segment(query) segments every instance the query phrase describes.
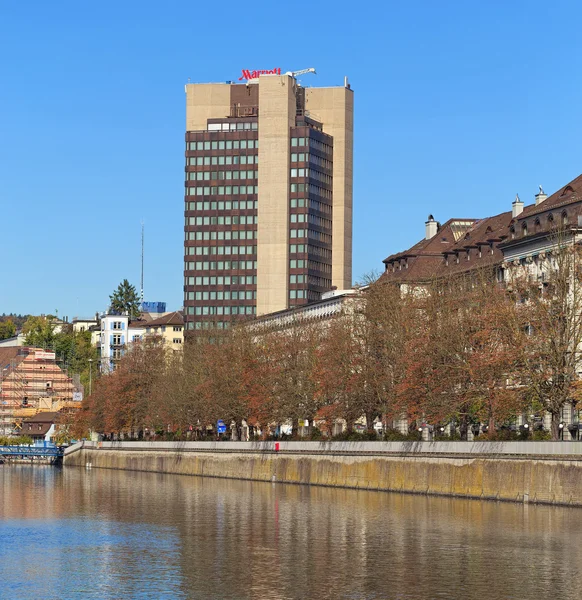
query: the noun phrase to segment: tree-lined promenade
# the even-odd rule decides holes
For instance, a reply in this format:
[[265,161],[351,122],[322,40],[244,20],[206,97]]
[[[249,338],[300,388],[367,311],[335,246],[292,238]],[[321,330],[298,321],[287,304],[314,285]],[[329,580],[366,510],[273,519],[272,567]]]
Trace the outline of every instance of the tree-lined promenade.
[[243,420],[265,437],[278,425],[291,422],[295,435],[302,419],[317,424],[311,436],[331,436],[335,422],[345,422],[348,434],[359,419],[373,435],[375,419],[387,424],[406,418],[412,433],[423,423],[440,427],[454,422],[454,432],[464,439],[471,424],[485,424],[483,436],[495,439],[508,436],[507,426],[519,415],[526,419],[551,414],[551,431],[544,434],[558,440],[563,406],[579,400],[578,349],[582,341],[582,272],[578,247],[570,247],[552,253],[552,268],[543,284],[530,281],[516,270],[510,284],[499,284],[491,273],[481,272],[423,284],[406,290],[381,279],[359,295],[342,314],[328,321],[297,321],[279,329],[254,322],[236,325],[227,330],[206,329],[187,343],[183,353],[170,356],[159,341],[152,337],[127,352],[113,373],[99,378],[78,419],[78,432],[92,430],[102,433],[146,436],[155,433],[181,438],[205,436],[219,418],[239,431]]

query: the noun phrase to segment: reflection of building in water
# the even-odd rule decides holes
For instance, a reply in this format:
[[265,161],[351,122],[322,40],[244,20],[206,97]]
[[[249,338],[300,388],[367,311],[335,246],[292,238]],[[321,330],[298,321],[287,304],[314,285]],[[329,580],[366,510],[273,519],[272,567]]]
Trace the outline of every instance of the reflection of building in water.
[[[70,585],[84,586],[102,597],[136,597],[145,589],[152,590],[151,597],[266,599],[313,598],[482,598],[502,600],[509,598],[582,598],[582,583],[577,576],[582,558],[578,537],[582,529],[572,509],[376,492],[92,469],[12,467],[0,470],[0,513],[4,523],[34,519],[34,540],[50,541],[53,552],[47,552],[45,543],[29,544],[29,565],[42,564],[43,568],[22,569],[28,585],[43,585],[44,597],[73,597]],[[10,559],[1,551],[0,575]],[[70,561],[71,548],[85,560]]]

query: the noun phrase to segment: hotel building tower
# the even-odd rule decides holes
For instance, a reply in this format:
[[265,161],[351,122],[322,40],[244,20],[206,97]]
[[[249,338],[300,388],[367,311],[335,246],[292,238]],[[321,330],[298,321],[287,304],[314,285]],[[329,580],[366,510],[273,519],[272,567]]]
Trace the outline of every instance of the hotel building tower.
[[249,78],[246,83],[186,84],[186,119],[184,315],[186,330],[226,326],[232,319],[270,313],[318,300],[323,292],[351,287],[352,243],[352,190],[353,92],[347,83],[342,87],[303,88],[292,73],[282,74],[277,69],[269,74],[242,72]]

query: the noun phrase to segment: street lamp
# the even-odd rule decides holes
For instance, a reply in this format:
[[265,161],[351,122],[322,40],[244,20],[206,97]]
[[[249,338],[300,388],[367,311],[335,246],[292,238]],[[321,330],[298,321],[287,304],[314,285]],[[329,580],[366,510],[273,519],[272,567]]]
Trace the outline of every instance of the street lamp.
[[559,434],[560,440],[563,440],[563,432],[565,424],[562,422],[560,422],[558,426],[559,430]]
[[92,365],[93,359],[89,358],[91,359],[88,359],[90,367],[89,388],[89,397],[92,393]]

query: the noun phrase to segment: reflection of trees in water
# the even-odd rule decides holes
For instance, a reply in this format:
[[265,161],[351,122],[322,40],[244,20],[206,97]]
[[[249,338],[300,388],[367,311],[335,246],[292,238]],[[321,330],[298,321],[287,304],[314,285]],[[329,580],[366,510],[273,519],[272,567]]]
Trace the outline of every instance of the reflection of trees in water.
[[[156,551],[168,553],[180,568],[183,592],[195,598],[428,598],[432,597],[505,599],[510,597],[529,598],[553,598],[559,589],[561,597],[581,598],[582,586],[577,578],[581,555],[577,546],[579,510],[348,490],[100,470],[34,468],[21,470],[19,478],[0,473],[2,492],[0,503],[4,517],[45,519],[93,516],[109,531],[130,524],[144,532],[143,545],[129,551],[143,561],[153,561]],[[123,565],[113,564],[106,552],[98,557],[112,572],[125,573]],[[163,548],[160,535],[167,538]]]

